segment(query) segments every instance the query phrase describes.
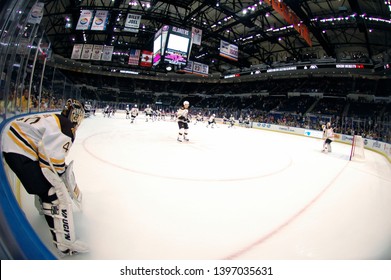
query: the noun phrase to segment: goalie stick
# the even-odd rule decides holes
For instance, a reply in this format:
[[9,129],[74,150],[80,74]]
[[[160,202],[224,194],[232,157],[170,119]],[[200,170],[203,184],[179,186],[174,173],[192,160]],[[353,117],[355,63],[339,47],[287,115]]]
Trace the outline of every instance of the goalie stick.
[[[51,161],[49,156],[47,153],[42,141],[40,141],[38,145],[38,146],[45,156],[50,166],[51,170],[54,174],[54,175],[58,180],[55,181],[60,181],[64,184],[71,199],[78,208],[78,209],[82,211],[82,194],[74,178],[73,171],[73,161],[67,166],[66,170],[62,176],[59,176],[53,165],[52,161]],[[64,176],[64,179],[61,177]]]

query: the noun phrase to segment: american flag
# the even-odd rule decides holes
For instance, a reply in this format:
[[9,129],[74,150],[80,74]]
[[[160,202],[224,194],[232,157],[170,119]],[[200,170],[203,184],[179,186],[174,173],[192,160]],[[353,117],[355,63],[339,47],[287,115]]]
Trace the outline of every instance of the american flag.
[[131,49],[129,54],[129,58],[128,63],[130,65],[138,65],[139,63],[140,54],[140,50],[138,49]]

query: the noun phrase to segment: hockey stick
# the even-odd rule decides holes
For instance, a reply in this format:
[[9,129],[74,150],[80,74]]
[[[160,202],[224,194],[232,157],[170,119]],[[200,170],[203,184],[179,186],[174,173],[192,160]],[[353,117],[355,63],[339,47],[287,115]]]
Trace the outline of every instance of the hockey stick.
[[[48,162],[53,173],[57,180],[62,182],[67,190],[68,193],[71,199],[79,209],[81,212],[82,210],[82,194],[75,181],[73,177],[73,179],[75,187],[72,190],[68,183],[67,185],[64,181],[58,174],[48,154],[47,153],[42,141],[40,141],[38,145],[39,149],[42,151]],[[71,163],[68,167],[68,168],[72,168],[72,167]],[[73,172],[73,170],[70,171]]]

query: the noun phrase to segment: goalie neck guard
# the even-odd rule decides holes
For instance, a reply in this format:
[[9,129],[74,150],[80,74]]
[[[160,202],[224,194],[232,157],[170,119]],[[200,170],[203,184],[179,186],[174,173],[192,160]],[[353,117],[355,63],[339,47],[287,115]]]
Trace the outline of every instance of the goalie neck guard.
[[68,118],[75,126],[79,126],[81,122],[84,118],[85,111],[83,105],[77,100],[72,99],[68,99],[64,108],[61,114]]

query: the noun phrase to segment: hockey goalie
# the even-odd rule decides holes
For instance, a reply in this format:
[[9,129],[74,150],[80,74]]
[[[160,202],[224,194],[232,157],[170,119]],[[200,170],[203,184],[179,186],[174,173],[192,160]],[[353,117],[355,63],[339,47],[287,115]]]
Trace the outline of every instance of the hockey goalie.
[[31,115],[19,118],[13,121],[5,132],[2,144],[3,155],[6,162],[18,178],[28,193],[39,198],[39,207],[50,229],[54,244],[58,251],[60,257],[75,254],[89,252],[86,244],[76,238],[73,216],[73,200],[80,209],[82,202],[82,195],[76,183],[73,170],[73,162],[67,165],[65,163],[65,158],[68,154],[76,135],[75,133],[84,117],[84,109],[82,104],[76,100],[69,99],[60,114]]

